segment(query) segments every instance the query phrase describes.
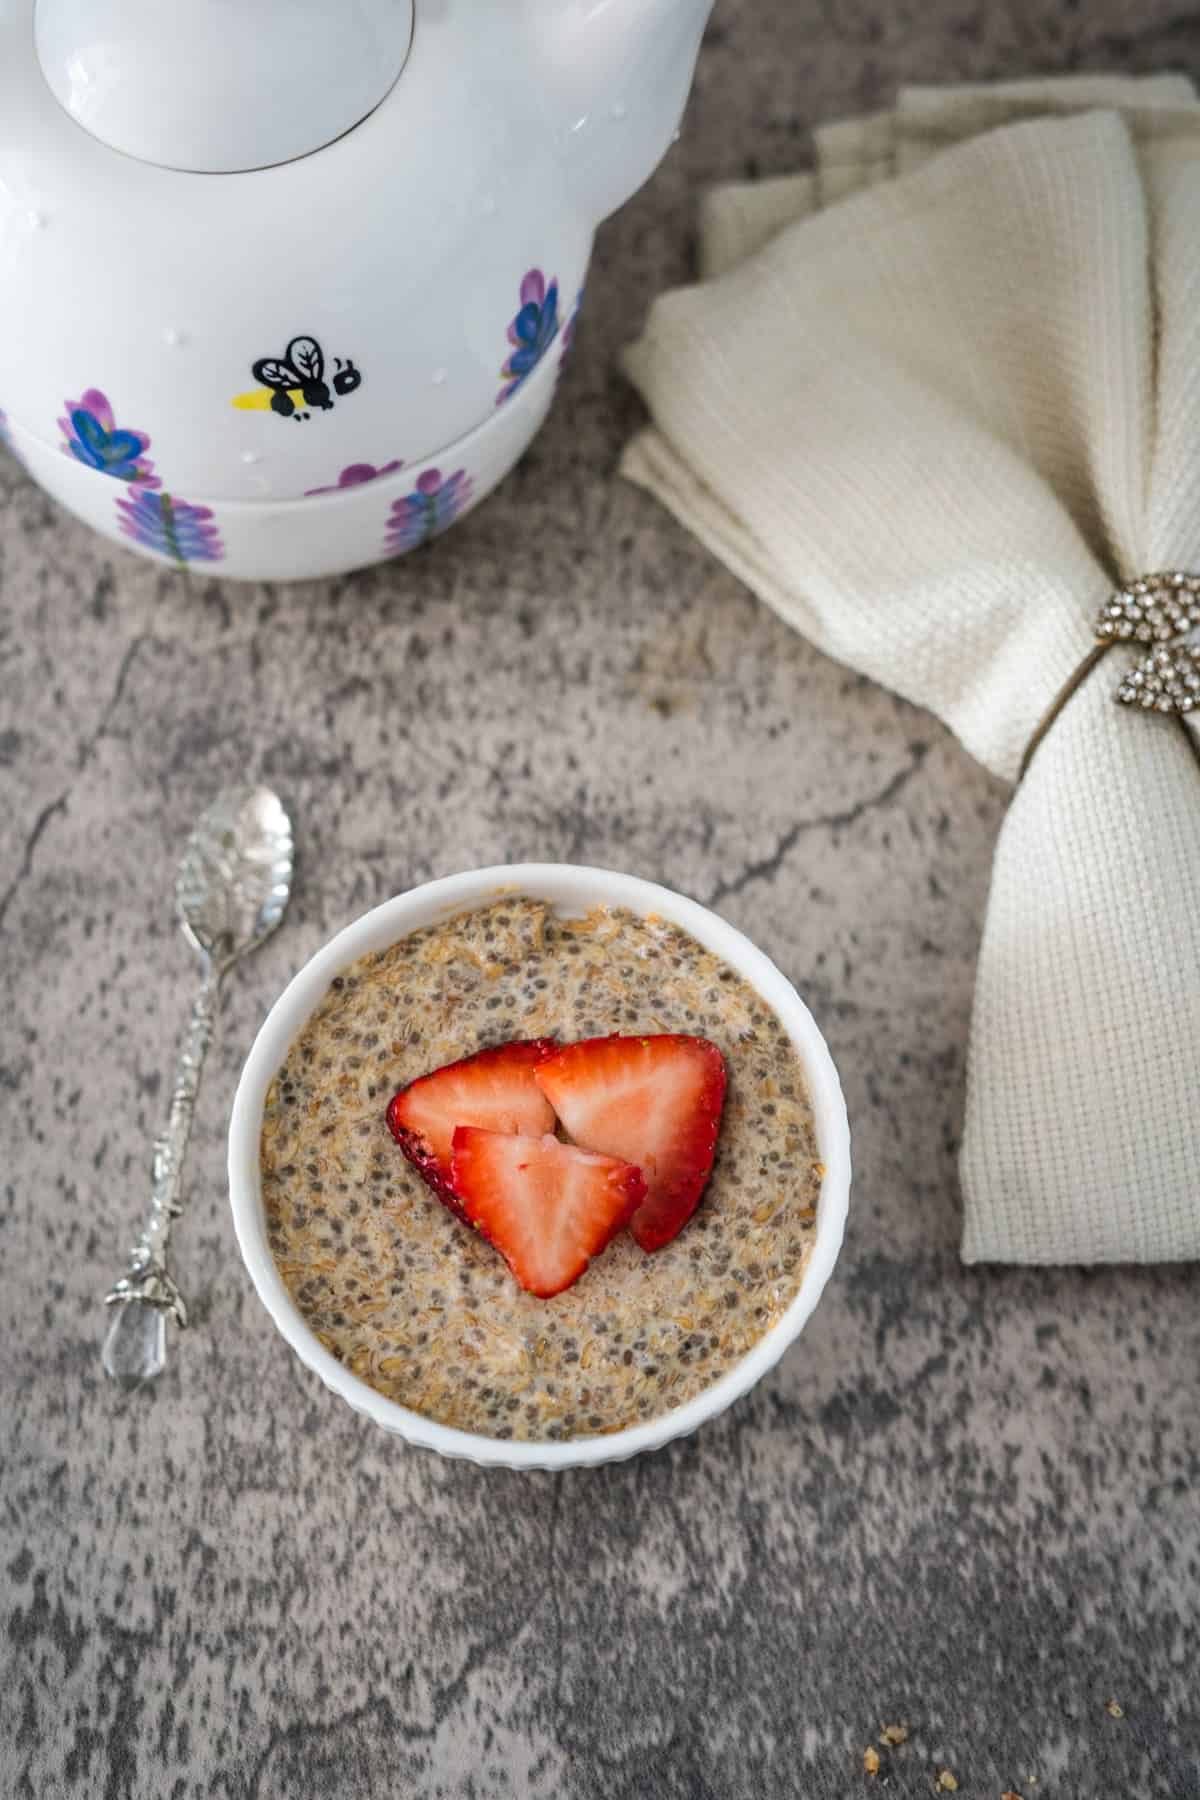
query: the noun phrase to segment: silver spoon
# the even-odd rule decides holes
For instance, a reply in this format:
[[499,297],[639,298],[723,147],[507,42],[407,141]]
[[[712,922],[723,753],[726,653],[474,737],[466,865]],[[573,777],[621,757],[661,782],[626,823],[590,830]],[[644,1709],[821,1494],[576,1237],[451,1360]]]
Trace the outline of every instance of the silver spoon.
[[131,1254],[130,1267],[105,1297],[114,1314],[101,1353],[107,1375],[130,1388],[156,1377],[166,1364],[166,1316],[185,1326],[187,1307],[167,1267],[167,1248],[173,1221],[181,1212],[182,1168],[205,1056],[212,1037],[221,979],[238,958],[257,947],[278,925],[289,899],[293,867],[292,824],[278,797],[267,788],[234,787],[223,791],[199,821],[187,844],[176,880],[176,903],[184,934],[203,960],[203,975],[178,1063],[166,1127],[154,1145],[152,1194],[146,1221]]

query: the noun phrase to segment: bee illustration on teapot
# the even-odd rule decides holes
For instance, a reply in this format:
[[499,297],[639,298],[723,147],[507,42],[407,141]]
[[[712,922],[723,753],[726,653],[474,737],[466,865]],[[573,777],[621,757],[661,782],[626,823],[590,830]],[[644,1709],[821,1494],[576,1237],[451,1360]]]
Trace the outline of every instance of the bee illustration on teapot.
[[316,411],[332,410],[335,394],[342,398],[361,386],[362,376],[351,360],[336,358],[331,390],[325,379],[325,357],[320,345],[313,336],[301,335],[290,340],[283,356],[259,359],[252,364],[252,372],[260,387],[234,397],[232,404],[242,410],[272,410],[282,417],[305,421]]

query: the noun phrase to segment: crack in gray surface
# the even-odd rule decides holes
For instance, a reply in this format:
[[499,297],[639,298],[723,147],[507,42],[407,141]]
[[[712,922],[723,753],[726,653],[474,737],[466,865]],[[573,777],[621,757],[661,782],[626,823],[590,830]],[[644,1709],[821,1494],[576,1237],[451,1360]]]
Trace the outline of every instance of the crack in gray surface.
[[[67,811],[75,783],[73,782],[52,801],[42,808],[26,838],[17,872],[0,899],[0,927],[4,924],[9,908],[23,883],[32,874],[34,854],[47,827],[54,816]],[[84,771],[105,735],[124,694],[125,684],[136,657],[149,638],[149,634],[143,633],[134,638],[120,661],[111,693],[94,730],[79,746],[76,764],[78,774]]]
[[876,793],[865,797],[851,807],[795,821],[779,838],[774,849],[766,858],[748,863],[736,876],[718,882],[704,903],[714,908],[733,895],[741,893],[753,883],[773,880],[796,845],[807,835],[817,830],[847,828],[858,822],[864,815],[892,804],[920,769],[928,753],[929,744],[918,742],[910,746],[910,760]]
[[[246,1800],[265,1800],[279,1790],[264,1790],[263,1784],[279,1751],[304,1751],[310,1742],[326,1747],[339,1734],[370,1721],[382,1723],[387,1731],[406,1744],[423,1744],[435,1738],[446,1721],[463,1700],[473,1677],[503,1649],[510,1649],[528,1626],[528,1617],[515,1622],[506,1619],[492,1636],[472,1644],[462,1664],[453,1677],[434,1693],[431,1704],[432,1721],[428,1726],[407,1721],[389,1695],[380,1695],[316,1720],[299,1720],[271,1729],[269,1741],[248,1778],[248,1784],[242,1791]],[[288,1794],[296,1791],[289,1783]]]
[[26,839],[16,874],[0,899],[0,927],[4,923],[10,906],[21,886],[32,871],[34,853],[50,821],[55,815],[66,811],[69,793],[69,788],[41,809]]
[[81,746],[78,757],[78,766],[80,770],[84,769],[101,741],[105,738],[110,724],[123,698],[127,681],[135,661],[145,646],[153,640],[148,631],[136,635],[130,642],[119,663],[109,699],[92,734]]

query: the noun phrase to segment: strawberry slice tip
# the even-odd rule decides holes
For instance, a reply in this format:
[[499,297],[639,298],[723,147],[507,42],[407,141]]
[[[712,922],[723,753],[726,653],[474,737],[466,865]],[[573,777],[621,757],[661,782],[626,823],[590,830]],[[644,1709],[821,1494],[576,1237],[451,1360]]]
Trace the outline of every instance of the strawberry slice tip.
[[552,1038],[509,1042],[444,1066],[395,1093],[387,1108],[387,1124],[403,1153],[443,1203],[462,1220],[468,1218],[455,1189],[452,1168],[452,1140],[457,1126],[471,1125],[495,1132],[540,1135],[554,1129],[553,1109],[534,1081],[533,1072],[538,1063],[558,1047]]
[[521,1287],[540,1298],[549,1298],[571,1286],[628,1221],[646,1194],[640,1170],[618,1159],[566,1145],[552,1135],[526,1136],[462,1126],[454,1132],[452,1158],[454,1187],[468,1218],[504,1257]]
[[711,1170],[725,1097],[726,1069],[720,1050],[706,1039],[681,1033],[635,1037],[616,1035],[567,1044],[536,1064],[532,1075],[575,1144],[638,1166],[646,1179],[646,1196],[631,1220],[631,1232],[644,1251],[657,1250],[672,1240],[697,1207]]

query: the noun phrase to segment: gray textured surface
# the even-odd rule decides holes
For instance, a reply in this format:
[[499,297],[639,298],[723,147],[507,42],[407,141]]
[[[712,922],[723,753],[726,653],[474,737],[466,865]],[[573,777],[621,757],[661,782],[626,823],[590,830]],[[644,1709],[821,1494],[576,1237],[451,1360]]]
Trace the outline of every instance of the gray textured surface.
[[[965,1272],[958,1263],[954,1162],[973,962],[1002,795],[931,721],[849,676],[790,635],[613,468],[637,412],[612,363],[655,290],[686,272],[692,200],[705,179],[796,166],[808,124],[882,101],[895,82],[1083,67],[1200,68],[1200,16],[1162,0],[1021,4],[721,0],[683,143],[653,184],[602,234],[579,351],[546,434],[501,493],[429,555],[329,586],[270,590],[183,582],[107,547],[61,515],[0,458],[2,1067],[5,1166],[0,1182],[4,1450],[0,1484],[0,1794],[133,1800],[421,1795],[574,1800],[834,1800],[866,1790],[860,1753],[886,1720],[914,1727],[875,1785],[922,1796],[945,1764],[968,1800],[1200,1795],[1200,1548],[1195,1271]],[[856,1139],[857,1185],[845,1258],[814,1323],[772,1378],[703,1434],[650,1459],[592,1474],[520,1479],[437,1462],[378,1435],[305,1376],[246,1289],[223,1197],[221,1136],[238,1064],[269,999],[331,930],[375,900],[436,872],[523,856],[588,860],[639,871],[713,901],[772,954],[809,997],[843,1069]],[[170,870],[190,818],[224,778],[248,770],[274,781],[295,808],[302,858],[291,922],[232,986],[192,1148],[194,1208],[177,1245],[197,1319],[156,1394],[125,1400],[101,1383],[98,1298],[146,1194],[146,1154],[183,1015],[189,969],[169,917]]]

